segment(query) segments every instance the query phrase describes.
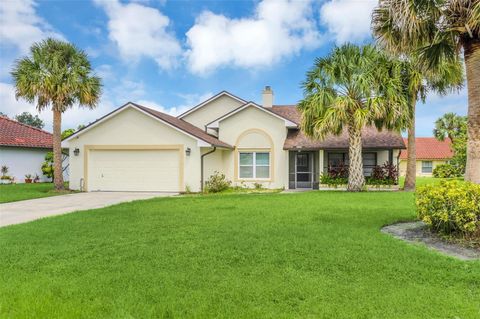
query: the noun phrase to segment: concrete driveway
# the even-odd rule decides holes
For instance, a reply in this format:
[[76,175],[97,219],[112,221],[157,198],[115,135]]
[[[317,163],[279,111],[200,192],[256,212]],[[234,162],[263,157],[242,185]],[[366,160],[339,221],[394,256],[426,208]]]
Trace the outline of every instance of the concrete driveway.
[[158,197],[173,196],[177,193],[158,193],[114,192],[90,192],[88,193],[80,193],[56,196],[51,197],[27,200],[9,203],[0,204],[0,227],[27,222],[45,217],[64,214],[76,211],[85,210],[104,207],[124,202]]

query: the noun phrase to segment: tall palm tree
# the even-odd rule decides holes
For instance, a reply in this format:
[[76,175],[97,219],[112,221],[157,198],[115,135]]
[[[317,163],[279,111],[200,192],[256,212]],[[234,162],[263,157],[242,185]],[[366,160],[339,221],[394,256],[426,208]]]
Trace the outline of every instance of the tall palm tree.
[[458,60],[462,52],[465,61],[469,103],[468,116],[468,130],[467,165],[465,179],[480,184],[480,0],[380,0],[378,7],[374,10],[372,23],[374,32],[380,42],[390,51],[407,55],[414,53],[425,67],[433,69],[446,58],[452,61]]
[[62,170],[61,125],[62,113],[76,104],[82,107],[95,108],[101,95],[101,82],[99,78],[93,75],[90,63],[86,54],[72,44],[50,38],[32,45],[29,56],[17,60],[11,74],[15,83],[17,99],[22,98],[31,103],[35,103],[38,111],[51,109],[53,113],[53,142],[54,164],[54,181],[56,190],[64,189]]
[[448,137],[453,145],[456,138],[463,134],[465,130],[466,122],[466,117],[457,115],[458,114],[452,113],[446,113],[435,122],[435,127],[433,131],[434,135],[438,140],[443,141]]
[[460,88],[464,80],[463,73],[463,68],[459,61],[452,61],[444,60],[433,69],[425,68],[416,55],[412,54],[408,57],[404,56],[398,57],[402,66],[402,77],[405,90],[404,92],[409,105],[410,124],[408,128],[408,148],[407,169],[404,186],[404,190],[414,190],[416,179],[416,154],[415,131],[415,114],[417,101],[425,102],[428,92],[433,91],[441,95],[444,95],[449,92]]
[[345,130],[349,137],[349,172],[348,191],[361,191],[365,182],[363,173],[362,150],[362,129],[367,126],[375,125],[379,129],[399,129],[408,125],[408,104],[404,97],[403,90],[400,65],[372,46],[359,47],[351,44],[347,44],[340,47],[336,47],[329,56],[316,59],[314,67],[308,72],[306,80],[303,84],[304,92],[304,99],[298,104],[302,115],[301,127],[307,136],[323,140],[328,134],[340,134]]

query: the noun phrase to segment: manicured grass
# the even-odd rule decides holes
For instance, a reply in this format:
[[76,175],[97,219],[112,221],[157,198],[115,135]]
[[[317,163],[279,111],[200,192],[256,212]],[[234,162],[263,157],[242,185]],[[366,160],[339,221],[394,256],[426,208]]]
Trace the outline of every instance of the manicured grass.
[[[436,184],[442,182],[440,181],[453,180],[463,180],[463,178],[443,178],[425,177],[417,177],[416,180],[416,186],[423,186],[431,184]],[[404,178],[403,176],[399,178],[399,186],[403,188],[405,180],[405,176]]]
[[478,318],[480,309],[480,261],[465,262],[439,254],[420,245],[408,244],[380,232],[382,225],[414,218],[413,194],[404,192],[376,192],[360,193],[328,192],[309,193],[200,196],[161,198],[118,205],[107,208],[70,214],[0,229],[0,317],[87,318],[352,318]]
[[[53,183],[32,183],[28,184],[24,183],[25,184],[6,184],[0,185],[0,203],[11,202],[29,199],[39,198],[60,195],[72,192],[70,191],[58,192],[54,191],[54,187]],[[69,184],[66,184],[67,189]]]

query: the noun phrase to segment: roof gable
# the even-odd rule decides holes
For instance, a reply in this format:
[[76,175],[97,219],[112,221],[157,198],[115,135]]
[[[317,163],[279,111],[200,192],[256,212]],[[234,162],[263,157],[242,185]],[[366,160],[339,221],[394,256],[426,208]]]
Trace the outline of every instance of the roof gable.
[[0,146],[20,147],[35,148],[53,148],[53,143],[52,134],[43,130],[19,122],[0,115]]
[[193,125],[187,122],[172,116],[134,103],[129,102],[124,105],[111,112],[77,132],[73,134],[64,140],[64,143],[84,133],[121,112],[129,108],[133,108],[171,127],[176,130],[197,140],[198,146],[212,146],[228,148],[233,148],[229,144],[225,143],[210,135]]
[[237,96],[234,95],[226,91],[222,91],[217,94],[206,100],[195,106],[183,113],[178,116],[179,120],[190,114],[198,110],[207,105],[215,100],[220,98],[224,96],[227,96],[243,104],[247,102],[246,101]]
[[207,128],[218,128],[220,122],[248,108],[249,107],[253,107],[279,119],[284,121],[285,122],[285,126],[291,128],[295,128],[297,127],[297,123],[295,123],[289,119],[281,115],[274,112],[269,108],[265,108],[251,101],[246,103],[232,111],[211,122],[206,125]]

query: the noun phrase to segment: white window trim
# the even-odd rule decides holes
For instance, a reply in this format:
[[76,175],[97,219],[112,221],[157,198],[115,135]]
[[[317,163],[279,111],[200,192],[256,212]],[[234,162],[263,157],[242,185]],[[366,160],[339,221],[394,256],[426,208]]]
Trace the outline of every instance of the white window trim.
[[[433,173],[433,161],[422,161],[421,166],[421,172],[424,174],[429,174]],[[424,163],[428,163],[427,162],[431,163],[431,166],[427,167],[432,169],[429,171],[424,171]]]
[[[254,180],[270,180],[271,176],[271,152],[269,151],[239,151],[238,154],[238,179],[241,180],[247,180],[245,181]],[[268,165],[257,165],[256,163],[256,154],[258,153],[267,153],[269,156],[269,161]],[[250,152],[253,156],[253,161],[252,165],[242,165],[240,160],[241,154],[249,154]],[[268,177],[257,178],[256,175],[256,166],[261,167],[268,167]],[[241,166],[246,167],[252,167],[252,171],[253,175],[252,177],[241,177]]]

